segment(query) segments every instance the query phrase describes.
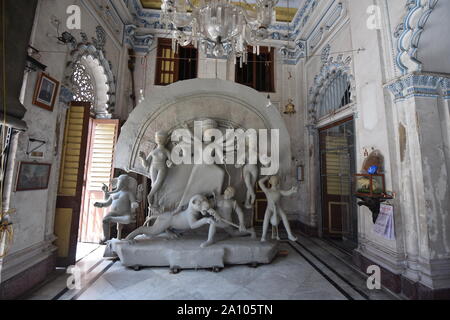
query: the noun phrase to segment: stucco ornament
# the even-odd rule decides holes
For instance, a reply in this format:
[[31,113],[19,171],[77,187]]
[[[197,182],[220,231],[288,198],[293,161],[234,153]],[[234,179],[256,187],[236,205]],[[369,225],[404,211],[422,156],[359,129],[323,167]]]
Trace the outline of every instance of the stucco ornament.
[[168,169],[173,165],[170,159],[170,151],[164,146],[167,142],[168,134],[164,131],[159,131],[155,133],[156,148],[147,155],[143,152],[140,152],[139,156],[145,168],[149,168],[150,177],[152,182],[152,186],[151,191],[148,196],[148,202],[152,207],[154,203],[154,195],[158,192],[164,181],[166,177]]
[[[279,189],[280,181],[278,176],[273,176],[271,177],[265,177],[259,180],[259,185],[265,194],[267,198],[268,202],[267,207],[264,218],[263,227],[263,231],[261,241],[264,242],[266,241],[266,237],[269,225],[269,221],[276,229],[278,225],[280,216],[283,223],[288,234],[288,238],[292,241],[296,241],[298,239],[293,234],[290,228],[289,222],[286,215],[284,211],[281,207],[280,199],[284,196],[290,196],[298,192],[297,187],[292,187],[289,191],[284,191]],[[265,184],[268,180],[271,188],[267,188]]]
[[105,194],[105,201],[93,203],[95,207],[102,208],[110,207],[111,208],[108,214],[103,219],[103,228],[104,236],[102,243],[106,242],[110,237],[110,223],[117,223],[125,225],[133,223],[136,221],[135,216],[135,211],[139,206],[139,196],[137,196],[137,192],[140,188],[137,187],[137,180],[127,175],[122,175],[113,180],[113,190],[109,192],[106,186],[102,188]]

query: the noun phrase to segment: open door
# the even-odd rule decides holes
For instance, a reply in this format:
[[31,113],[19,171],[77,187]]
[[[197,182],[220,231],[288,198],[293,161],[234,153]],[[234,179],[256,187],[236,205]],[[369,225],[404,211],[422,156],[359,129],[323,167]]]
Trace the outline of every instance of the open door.
[[88,243],[99,243],[103,236],[102,222],[104,215],[108,212],[108,208],[96,208],[93,204],[98,201],[103,201],[104,195],[102,188],[103,184],[110,186],[110,182],[113,176],[113,163],[114,149],[118,134],[119,120],[90,119],[90,132],[88,142],[88,157],[86,163],[86,170],[83,195],[81,219],[80,220],[78,241]]
[[56,262],[58,267],[66,267],[75,263],[79,220],[82,200],[84,172],[87,150],[88,131],[89,125],[90,103],[80,102],[72,102],[67,113],[62,156],[55,217],[54,231],[57,238],[55,243],[58,248]]

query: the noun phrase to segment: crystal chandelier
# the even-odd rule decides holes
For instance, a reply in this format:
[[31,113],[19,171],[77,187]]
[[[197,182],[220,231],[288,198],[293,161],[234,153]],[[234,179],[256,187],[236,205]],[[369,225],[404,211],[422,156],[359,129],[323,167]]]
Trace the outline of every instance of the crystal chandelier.
[[162,0],[161,11],[162,9],[161,22],[168,27],[171,23],[174,27],[172,42],[173,51],[177,51],[178,45],[185,46],[192,44],[195,48],[199,48],[203,53],[221,57],[234,54],[235,58],[240,58],[241,65],[247,62],[247,45],[255,46],[255,54],[259,51],[258,42],[268,38],[268,28],[274,16],[274,9],[279,0],[255,0],[255,3],[250,4],[246,1],[233,3],[229,0]]

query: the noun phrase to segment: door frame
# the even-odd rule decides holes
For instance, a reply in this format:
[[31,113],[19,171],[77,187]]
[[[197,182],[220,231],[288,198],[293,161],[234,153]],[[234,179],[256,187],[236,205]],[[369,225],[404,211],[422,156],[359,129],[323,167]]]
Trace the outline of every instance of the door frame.
[[[356,168],[358,163],[356,149],[357,144],[356,125],[356,118],[354,113],[350,113],[348,108],[344,107],[341,111],[328,118],[329,122],[323,119],[320,124],[315,128],[314,141],[314,147],[317,152],[315,152],[314,160],[316,164],[314,172],[316,183],[316,187],[314,191],[317,196],[314,198],[316,199],[317,225],[318,236],[325,239],[323,229],[324,228],[323,221],[324,217],[323,196],[322,191],[323,189],[321,175],[321,160],[320,137],[320,132],[340,125],[349,121],[353,121],[355,134],[354,135],[355,156],[354,163]],[[359,243],[358,239],[359,225],[358,222],[355,226],[356,230],[356,244]],[[354,214],[358,214],[357,208]]]

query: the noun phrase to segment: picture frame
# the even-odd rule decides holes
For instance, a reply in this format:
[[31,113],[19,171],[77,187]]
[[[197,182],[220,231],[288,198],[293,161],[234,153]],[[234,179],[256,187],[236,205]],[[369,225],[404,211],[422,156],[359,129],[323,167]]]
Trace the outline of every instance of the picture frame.
[[17,176],[16,187],[16,191],[22,191],[43,190],[48,188],[51,169],[51,164],[46,163],[30,162],[20,162],[19,168]]
[[33,104],[47,110],[52,111],[54,107],[60,84],[57,80],[44,73],[39,73],[38,79],[33,97]]

